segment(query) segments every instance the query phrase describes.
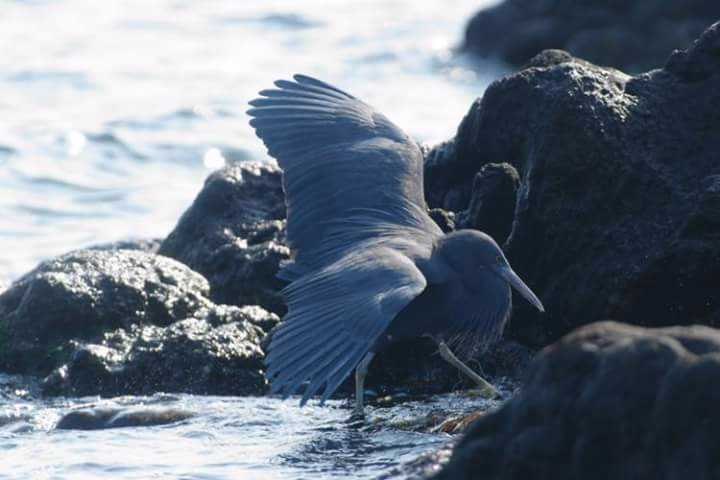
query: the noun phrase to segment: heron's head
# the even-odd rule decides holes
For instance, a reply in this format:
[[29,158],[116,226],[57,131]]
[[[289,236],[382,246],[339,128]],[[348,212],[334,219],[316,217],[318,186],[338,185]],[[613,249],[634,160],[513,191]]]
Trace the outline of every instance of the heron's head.
[[[472,279],[485,280],[489,278],[503,281],[511,286],[540,311],[544,313],[544,308],[541,302],[534,293],[513,270],[498,244],[488,235],[476,230],[460,230],[447,235],[440,241],[439,248],[440,252],[450,266],[472,285],[476,283]],[[478,282],[479,286],[484,282]]]

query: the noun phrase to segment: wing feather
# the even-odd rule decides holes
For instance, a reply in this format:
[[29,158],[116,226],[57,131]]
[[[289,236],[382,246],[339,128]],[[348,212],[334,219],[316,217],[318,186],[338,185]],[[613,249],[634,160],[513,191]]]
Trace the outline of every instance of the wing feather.
[[266,375],[272,384],[272,391],[287,396],[295,393],[306,383],[301,404],[320,391],[323,403],[357,365],[397,314],[425,289],[426,280],[414,262],[430,255],[434,242],[442,233],[428,215],[423,192],[423,159],[417,144],[384,116],[350,94],[322,81],[303,75],[295,75],[293,81],[277,80],[276,88],[260,91],[260,97],[250,102],[250,123],[284,171],[283,182],[288,213],[287,237],[295,259],[284,266],[279,276],[292,282],[285,290],[289,311],[269,344]]
[[288,313],[272,338],[266,359],[267,369],[266,374],[272,385],[272,391],[287,396],[296,393],[304,382],[309,384],[304,393],[302,403],[323,388],[322,401],[326,400],[357,365],[394,318],[402,309],[423,291],[426,286],[425,278],[412,261],[400,252],[386,247],[380,247],[369,244],[346,255],[339,260],[292,283],[284,290],[288,303]]
[[[423,158],[417,144],[384,116],[365,103],[339,88],[305,75],[294,75],[294,81],[277,80],[275,89],[262,90],[259,98],[251,100],[250,123],[284,171],[284,184],[288,213],[287,236],[295,258],[281,273],[281,277],[291,280],[335,262],[355,246],[373,236],[369,232],[382,231],[385,243],[393,239],[413,239],[413,248],[428,252],[434,239],[442,233],[428,215],[423,192]],[[342,241],[334,232],[343,232]],[[352,220],[361,216],[361,222]]]

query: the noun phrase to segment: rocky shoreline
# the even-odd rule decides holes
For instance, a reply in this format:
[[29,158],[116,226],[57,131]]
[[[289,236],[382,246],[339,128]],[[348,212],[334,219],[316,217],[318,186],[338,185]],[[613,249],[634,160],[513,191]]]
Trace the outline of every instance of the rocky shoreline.
[[[663,68],[635,76],[591,64],[558,50],[542,52],[518,72],[493,83],[463,118],[455,138],[426,152],[426,195],[434,217],[445,229],[477,227],[502,242],[512,264],[542,298],[549,314],[542,316],[519,302],[506,340],[477,361],[490,377],[524,378],[524,388],[496,412],[479,415],[437,478],[675,478],[680,470],[702,479],[718,468],[716,417],[713,413],[720,337],[711,327],[720,324],[720,294],[714,282],[720,275],[720,170],[715,153],[720,150],[720,24],[714,24],[689,49],[673,52]],[[245,162],[214,172],[167,239],[125,242],[71,252],[41,264],[0,292],[0,371],[39,377],[44,396],[141,395],[169,392],[217,395],[266,395],[262,346],[284,311],[276,269],[290,254],[284,237],[285,213],[280,171],[275,164]],[[444,393],[463,386],[461,377],[434,354],[434,347],[421,340],[398,346],[379,358],[366,383],[374,397]],[[144,414],[118,420],[115,411],[101,413],[99,423],[140,422]],[[158,422],[185,415],[162,414],[146,416]],[[75,417],[81,426],[97,412]],[[339,392],[343,396],[352,391],[349,382]],[[645,329],[670,325],[686,325],[667,329]],[[610,318],[624,323],[594,323]],[[545,347],[533,362],[532,352]]]
[[[263,375],[263,343],[284,312],[280,291],[283,283],[274,276],[281,261],[290,257],[284,238],[285,213],[280,170],[273,164],[246,162],[230,166],[211,174],[192,206],[187,210],[169,236],[163,241],[120,242],[72,252],[44,262],[0,293],[0,372],[41,376],[41,393],[51,396],[122,395],[149,395],[160,392],[223,395],[261,395],[268,392]],[[435,354],[435,346],[425,339],[397,345],[378,359],[366,385],[378,398],[395,395],[428,395],[448,392],[470,384]],[[490,374],[516,377],[532,357],[532,350],[514,341],[505,341],[490,351],[482,366]],[[350,381],[339,390],[344,397],[354,391]]]
[[[714,403],[718,397],[716,380],[720,366],[718,326],[720,322],[720,296],[715,284],[720,275],[720,191],[716,153],[720,147],[720,23],[713,24],[687,49],[673,51],[663,68],[635,76],[591,64],[561,51],[545,51],[529,62],[528,67],[491,85],[462,121],[455,139],[429,152],[430,203],[455,210],[480,196],[515,197],[513,216],[503,223],[513,225],[504,246],[513,265],[537,289],[549,312],[543,319],[521,306],[514,314],[510,335],[529,345],[549,345],[532,362],[519,393],[498,410],[479,417],[455,448],[447,466],[435,479],[612,478],[714,478],[720,466]],[[489,167],[503,180],[487,181]],[[625,323],[593,323],[609,318]],[[516,191],[512,179],[521,178]]]

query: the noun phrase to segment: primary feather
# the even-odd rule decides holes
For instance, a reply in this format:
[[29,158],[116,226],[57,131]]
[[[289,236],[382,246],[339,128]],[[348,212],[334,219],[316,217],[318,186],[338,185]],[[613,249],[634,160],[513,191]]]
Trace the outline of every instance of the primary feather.
[[285,289],[289,311],[271,341],[266,361],[273,391],[290,396],[307,383],[302,402],[322,389],[322,401],[327,399],[356,366],[397,314],[424,290],[427,281],[414,262],[430,257],[434,239],[443,234],[428,215],[423,193],[423,158],[417,144],[384,116],[346,92],[308,76],[296,75],[293,81],[276,81],[277,89],[260,91],[261,97],[250,102],[251,124],[284,171],[283,185],[286,195],[288,241],[293,252],[293,261],[285,265],[279,276],[293,282]]

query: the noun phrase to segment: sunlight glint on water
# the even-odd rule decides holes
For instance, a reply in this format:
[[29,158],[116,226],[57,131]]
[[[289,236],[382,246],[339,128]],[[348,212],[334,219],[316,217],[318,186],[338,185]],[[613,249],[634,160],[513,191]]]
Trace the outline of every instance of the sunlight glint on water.
[[[83,246],[128,238],[163,237],[195,196],[209,172],[229,162],[267,159],[264,149],[247,124],[246,102],[276,79],[299,71],[330,81],[372,104],[415,137],[430,144],[449,138],[471,103],[501,71],[493,64],[470,65],[450,54],[471,14],[485,3],[481,0],[328,2],[324,1],[201,1],[175,0],[107,2],[38,0],[2,2],[0,20],[0,43],[6,46],[0,58],[0,226],[0,288],[44,259]],[[197,417],[172,426],[85,432],[63,432],[52,429],[64,411],[98,399],[40,400],[4,395],[0,380],[0,418],[21,418],[18,422],[0,426],[0,478],[81,479],[211,478],[215,479],[372,478],[448,441],[443,434],[414,433],[399,425],[433,411],[472,408],[472,402],[452,396],[376,411],[376,423],[360,429],[346,423],[349,411],[336,401],[327,408],[298,409],[294,401],[184,396],[158,401],[194,411]],[[157,403],[158,399],[124,398],[102,403]]]
[[397,1],[325,2],[316,1],[210,2],[172,1],[94,2],[67,0],[55,2],[4,2],[0,22],[0,42],[8,47],[0,57],[0,84],[4,92],[0,107],[0,279],[15,278],[40,260],[81,246],[131,237],[158,237],[166,235],[197,192],[209,170],[222,164],[216,150],[228,161],[266,158],[264,149],[247,124],[246,102],[277,78],[301,71],[338,84],[375,106],[417,138],[430,144],[450,137],[472,101],[499,72],[495,65],[478,65],[474,71],[449,54],[459,40],[466,20],[482,2],[467,0],[437,2]]

